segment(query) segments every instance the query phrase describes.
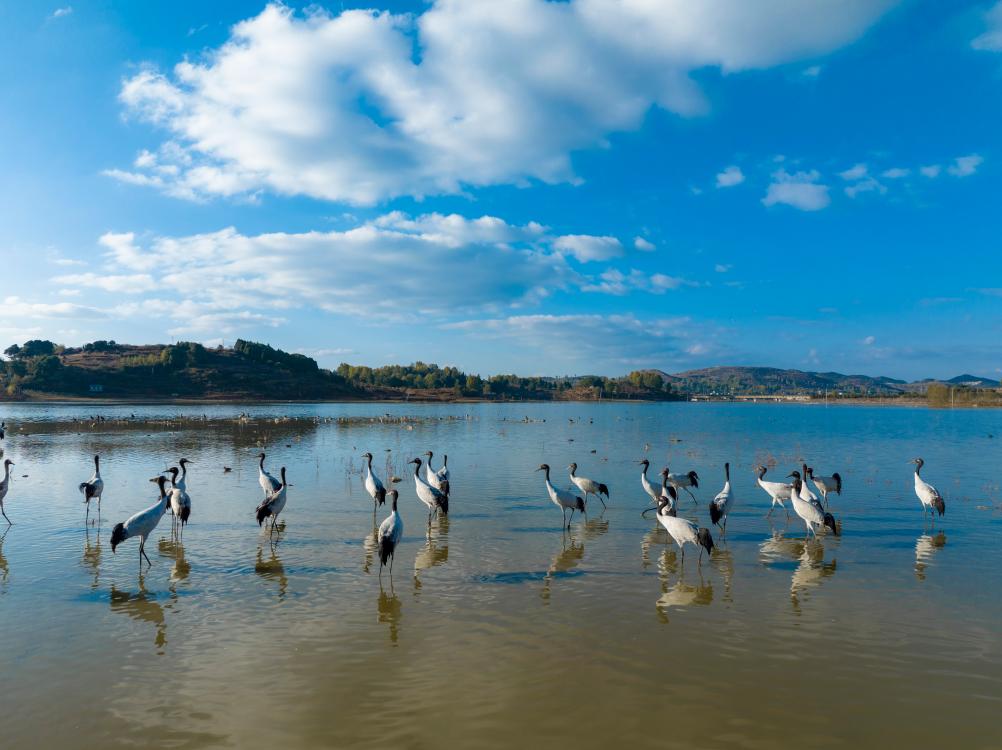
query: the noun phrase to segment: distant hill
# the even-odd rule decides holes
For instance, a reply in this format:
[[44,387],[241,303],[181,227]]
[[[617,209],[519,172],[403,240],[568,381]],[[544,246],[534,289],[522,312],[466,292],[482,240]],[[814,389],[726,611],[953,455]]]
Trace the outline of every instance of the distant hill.
[[820,373],[764,367],[721,366],[680,372],[674,375],[664,374],[677,389],[694,394],[719,395],[757,395],[798,394],[814,395],[827,391],[834,395],[839,393],[853,395],[899,395],[903,390],[904,381],[886,377],[874,377],[862,375],[845,375],[833,372]]
[[950,384],[979,388],[993,388],[1000,387],[1000,381],[987,378],[982,378],[967,374],[964,374],[942,382]]

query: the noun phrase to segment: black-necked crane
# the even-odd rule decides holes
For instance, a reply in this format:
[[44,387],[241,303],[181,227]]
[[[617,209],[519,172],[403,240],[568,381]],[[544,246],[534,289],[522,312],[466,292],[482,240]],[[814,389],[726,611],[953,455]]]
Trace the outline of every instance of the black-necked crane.
[[699,562],[701,562],[702,555],[704,548],[709,555],[715,546],[711,535],[708,529],[704,527],[699,527],[692,521],[672,515],[669,511],[669,502],[667,498],[660,498],[657,509],[647,508],[641,515],[656,509],[657,519],[665,529],[669,536],[678,546],[681,552],[682,562],[684,564],[684,544],[689,543],[701,548]]
[[711,522],[719,527],[723,536],[726,532],[726,524],[729,511],[733,504],[733,494],[729,477],[729,463],[725,463],[725,482],[722,489],[711,502],[709,506],[709,510]]
[[420,470],[422,463],[421,458],[414,458],[409,463],[415,464],[414,476],[416,493],[419,500],[427,507],[429,512],[428,519],[429,526],[433,515],[437,515],[440,511],[447,516],[449,507],[449,496],[433,486],[421,476]]
[[5,422],[0,422],[0,440],[3,440],[5,438],[6,426]]
[[829,493],[841,494],[842,486],[842,479],[839,473],[835,472],[830,476],[815,476],[813,468],[807,467],[807,474],[811,479],[822,496],[826,507],[830,504],[828,498]]
[[178,477],[179,471],[178,467],[171,467],[168,471],[172,476],[172,487],[169,493],[169,504],[173,515],[172,524],[172,532],[179,537],[183,535],[183,530],[191,515],[191,501],[190,497],[182,485],[183,480]]
[[641,477],[641,483],[645,492],[651,499],[652,503],[657,503],[659,498],[661,497],[661,491],[651,484],[647,476],[650,463],[648,459],[641,459],[643,460],[636,462],[643,467]]
[[920,472],[924,464],[923,458],[916,458],[909,462],[915,464],[914,479],[915,492],[922,505],[924,514],[928,512],[935,518],[935,511],[942,517],[945,513],[945,503],[939,491],[932,485],[924,481],[920,476]]
[[364,478],[364,487],[374,502],[373,508],[375,513],[376,507],[384,504],[386,498],[387,492],[384,486],[378,477],[373,473],[371,464],[373,457],[370,452],[365,452],[362,457],[366,460],[366,464]]
[[158,525],[168,506],[168,494],[166,490],[166,477],[160,476],[149,480],[158,484],[160,495],[156,503],[148,508],[135,514],[122,523],[118,523],[113,527],[110,543],[114,554],[117,546],[129,538],[136,537],[140,538],[139,553],[140,567],[144,557],[148,564],[153,565],[144,550],[146,541]]
[[816,505],[807,500],[802,499],[801,494],[802,482],[800,478],[795,475],[791,500],[795,513],[803,520],[810,535],[817,536],[815,526],[824,526],[828,528],[837,536],[838,532],[834,517],[829,513],[823,511]]
[[[450,494],[449,472],[446,467],[436,471],[432,466],[433,452],[429,450],[424,454],[427,458],[426,471],[426,482],[432,487],[438,490],[446,496]],[[445,459],[447,462],[447,455]]]
[[669,473],[668,469],[664,468],[661,472],[662,482],[660,489],[660,493],[656,501],[659,503],[663,500],[667,500],[668,504],[667,513],[671,515],[677,515],[677,506],[678,496],[677,491],[668,481]]
[[266,518],[271,517],[272,521],[270,527],[270,531],[274,531],[276,527],[278,515],[283,511],[287,501],[287,489],[286,468],[283,466],[280,471],[281,483],[278,489],[273,492],[268,494],[264,500],[258,505],[255,511],[257,521],[260,527]]
[[783,501],[791,498],[793,488],[792,484],[781,482],[766,481],[764,477],[767,472],[767,468],[760,464],[756,469],[758,479],[757,481],[760,487],[769,494],[772,502],[767,516],[771,515],[777,503],[784,508],[789,518],[789,511]]
[[98,505],[98,512],[100,512],[100,505],[104,487],[104,483],[100,471],[100,459],[99,455],[94,455],[93,459],[94,465],[94,471],[92,477],[88,480],[79,484],[78,488],[84,497],[83,501],[86,505],[86,515],[89,515],[89,509],[91,500],[96,498]]
[[[800,481],[799,490],[795,493],[799,499],[810,504],[823,514],[825,510],[820,500],[807,488],[806,481],[806,474],[802,478],[800,470],[794,470],[788,476],[788,478],[793,478]],[[791,493],[791,500],[793,497],[793,493]]]
[[266,498],[270,494],[278,490],[281,486],[280,480],[273,476],[265,469],[264,464],[266,454],[262,452],[258,455],[259,461],[259,483]]
[[396,547],[403,535],[403,522],[398,510],[398,493],[396,489],[392,489],[387,493],[391,503],[391,513],[380,525],[378,533],[378,547],[380,559],[380,574],[389,559],[391,576]]
[[[549,496],[551,500],[557,507],[561,508],[563,516],[563,523],[562,527],[570,528],[570,523],[573,518],[574,511],[578,510],[582,515],[585,514],[585,503],[584,499],[568,491],[555,487],[550,480],[550,469],[549,465],[544,463],[539,466],[537,471],[545,471],[545,485]],[[571,510],[570,518],[567,517],[567,509]]]
[[187,465],[191,463],[187,458],[181,458],[178,463],[181,470],[180,478],[175,477],[174,482],[175,486],[182,490],[183,492],[187,493],[187,486],[186,482],[187,476]]
[[602,503],[604,510],[607,506],[601,496],[603,493],[608,499],[609,493],[607,485],[585,477],[576,476],[577,464],[572,462],[568,467],[570,474],[570,479],[575,486],[581,491],[585,493],[585,500],[587,501],[589,495],[595,495]]
[[699,504],[689,487],[698,488],[699,477],[695,471],[690,471],[684,474],[677,474],[671,473],[669,468],[668,481],[670,485],[674,486],[676,490],[685,490],[690,496],[694,503]]
[[2,481],[0,481],[0,513],[10,526],[12,523],[6,515],[4,505],[4,501],[8,493],[10,484],[10,467],[14,465],[13,461],[9,459],[5,459],[4,464],[4,475]]

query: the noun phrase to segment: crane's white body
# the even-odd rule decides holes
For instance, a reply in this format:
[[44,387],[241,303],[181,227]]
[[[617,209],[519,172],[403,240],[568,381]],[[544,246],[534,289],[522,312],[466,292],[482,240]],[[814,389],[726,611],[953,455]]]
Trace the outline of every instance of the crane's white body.
[[417,458],[413,460],[416,464],[414,475],[415,487],[416,494],[418,498],[427,508],[429,512],[429,523],[431,518],[431,513],[437,513],[439,509],[446,500],[447,496],[421,476],[421,461]]
[[920,473],[922,467],[924,463],[921,458],[914,461],[917,465],[914,474],[914,485],[915,493],[922,505],[924,512],[929,511],[935,513],[938,505],[941,516],[945,507],[942,496],[936,488],[921,478]]
[[572,463],[569,467],[570,471],[569,477],[571,481],[580,491],[584,493],[586,501],[589,495],[595,495],[600,501],[605,509],[606,505],[600,494],[605,493],[608,497],[608,487],[604,484],[586,477],[576,475],[577,465]]
[[767,481],[763,478],[766,472],[766,468],[759,466],[758,484],[771,498],[770,515],[776,504],[778,504],[786,510],[786,507],[783,501],[791,498],[793,489],[793,485],[788,483]]
[[287,500],[287,489],[288,485],[285,475],[285,467],[283,467],[281,473],[281,482],[278,489],[268,494],[255,510],[256,516],[260,525],[268,516],[272,516],[271,531],[275,529],[279,514],[284,510]]
[[438,470],[433,469],[432,464],[433,453],[430,450],[427,454],[427,462],[425,465],[425,480],[427,484],[442,493],[448,494],[449,486],[449,470],[444,466]]
[[259,484],[263,492],[266,497],[270,494],[278,490],[281,486],[281,482],[267,471],[264,467],[265,454],[261,453],[259,457]]
[[386,491],[381,481],[373,472],[371,466],[371,454],[367,454],[368,456],[365,470],[364,481],[364,486],[367,492],[373,500],[374,504],[381,504],[385,501]]
[[[684,518],[680,518],[675,515],[670,514],[666,505],[662,500],[656,512],[657,519],[669,536],[678,546],[684,562],[684,544],[692,544],[700,548],[702,553],[703,545],[700,539],[700,530],[695,523]],[[707,543],[710,549],[713,545],[711,539]],[[703,532],[709,537],[708,533],[704,528]]]
[[733,494],[729,477],[729,464],[725,464],[725,482],[723,488],[714,498],[711,502],[711,518],[721,529],[723,534],[726,527],[727,518],[734,501]]
[[8,459],[4,463],[4,474],[3,479],[0,483],[0,512],[8,523],[8,525],[12,525],[12,523],[6,515],[4,507],[4,501],[8,493],[10,484],[10,466],[14,465],[12,461]]
[[95,467],[91,478],[85,482],[79,485],[79,490],[84,496],[84,502],[88,507],[87,509],[89,513],[89,503],[91,499],[96,499],[100,507],[104,486],[104,482],[100,472],[99,458],[95,455],[94,459]]
[[826,506],[828,503],[828,494],[831,493],[841,494],[841,478],[837,476],[816,476],[811,469],[810,476],[815,486],[821,494]]
[[646,494],[651,498],[652,502],[657,503],[662,494],[660,489],[651,484],[647,477],[647,472],[649,468],[649,463],[645,461],[642,461],[643,468],[641,476],[641,484]]
[[830,514],[826,514],[818,501],[813,502],[803,499],[801,490],[802,486],[801,480],[797,478],[794,483],[794,489],[791,495],[791,503],[796,514],[804,521],[810,535],[817,536],[815,527],[825,526],[827,521],[832,531],[837,534],[835,520]]
[[689,488],[694,486],[698,487],[698,476],[695,482],[692,476],[693,472],[686,474],[676,474],[669,471],[667,478],[667,482],[677,490],[682,490],[686,491],[694,502],[697,502],[695,497]]
[[402,537],[404,527],[402,519],[397,509],[397,495],[395,489],[392,493],[392,510],[389,516],[380,524],[377,535],[381,566],[380,573],[387,559],[390,559],[391,572],[396,547]]
[[130,517],[126,521],[115,526],[112,533],[112,551],[115,552],[117,546],[127,539],[136,537],[140,539],[139,553],[141,566],[142,558],[146,557],[148,563],[152,564],[144,550],[146,541],[156,528],[168,508],[170,495],[164,489],[164,484],[161,477],[160,482],[160,496],[154,504]]
[[545,471],[545,485],[550,500],[561,510],[568,529],[570,526],[570,521],[566,515],[567,508],[571,510],[571,520],[575,509],[585,514],[585,502],[583,498],[575,495],[570,491],[555,487],[552,483],[549,476],[550,470],[548,464],[543,464],[536,470],[541,470]]

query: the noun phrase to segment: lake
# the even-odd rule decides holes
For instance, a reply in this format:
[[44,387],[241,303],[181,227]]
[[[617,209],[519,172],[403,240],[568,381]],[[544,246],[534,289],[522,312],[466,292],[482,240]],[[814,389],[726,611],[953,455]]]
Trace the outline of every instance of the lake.
[[[17,463],[5,510],[15,524],[0,540],[0,651],[4,748],[141,746],[171,748],[453,747],[500,748],[532,743],[552,747],[807,748],[913,746],[1002,747],[1002,494],[999,477],[1002,411],[800,405],[577,403],[526,404],[362,404],[203,406],[3,405],[6,456]],[[710,526],[706,505],[723,484],[723,462],[730,461],[736,504],[724,536],[709,561],[690,546],[684,564],[648,514],[636,462],[646,456],[653,468],[699,472],[698,507],[682,492],[679,513]],[[821,474],[841,472],[845,490],[831,501],[843,533],[807,541],[799,518],[788,522],[756,485],[753,467],[762,462],[778,480],[805,460]],[[191,520],[181,544],[171,542],[169,515],[146,546],[153,565],[139,569],[136,539],[110,551],[111,527],[156,499],[148,479],[183,456],[190,459]],[[397,474],[405,530],[392,575],[378,575],[373,508],[361,482],[364,451],[372,451],[377,475]],[[611,487],[608,510],[592,498],[587,516],[565,531],[536,466],[546,461],[558,486],[568,486],[567,463]],[[448,454],[452,489],[449,516],[428,525],[407,461],[429,449]],[[264,449],[269,470],[288,469],[288,503],[274,543],[253,519],[260,496],[256,455]],[[913,457],[947,500],[946,516],[930,528],[913,491]],[[101,454],[105,489],[100,524],[88,526],[77,485],[91,476],[93,453]]]

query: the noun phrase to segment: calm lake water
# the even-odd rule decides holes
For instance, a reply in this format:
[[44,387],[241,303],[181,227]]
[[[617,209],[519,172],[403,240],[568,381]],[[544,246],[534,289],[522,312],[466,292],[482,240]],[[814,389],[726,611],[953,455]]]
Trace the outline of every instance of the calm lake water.
[[[142,746],[172,748],[438,747],[495,748],[545,743],[549,747],[1002,747],[1002,494],[999,483],[1002,411],[773,405],[611,404],[497,405],[13,406],[0,409],[9,429],[3,448],[16,465],[6,508],[15,525],[0,540],[0,655],[3,748]],[[635,461],[647,456],[653,467],[699,471],[698,508],[683,494],[681,513],[709,526],[706,504],[722,487],[724,461],[730,460],[736,501],[725,538],[701,568],[691,547],[684,566],[648,515]],[[769,498],[756,486],[753,465],[764,462],[781,478],[804,460],[826,475],[839,470],[846,487],[831,503],[844,534],[806,543],[800,520],[765,519]],[[136,539],[111,552],[110,528],[156,498],[148,479],[184,455],[193,461],[188,482],[194,510],[182,546],[171,543],[169,516],[146,547],[154,565],[139,572]],[[379,476],[398,473],[405,532],[392,576],[379,579],[371,501],[361,485],[362,453],[370,450]],[[549,462],[556,484],[567,487],[567,463],[611,487],[609,510],[592,499],[587,520],[564,532],[535,467]],[[451,514],[428,528],[406,461],[428,449],[450,455]],[[255,455],[264,448],[271,471],[287,466],[290,486],[284,529],[273,546],[252,517],[260,496]],[[926,459],[923,475],[944,493],[948,513],[933,531],[924,525],[908,459]],[[92,454],[100,453],[106,486],[100,525],[87,528],[77,484],[90,476]],[[361,419],[384,414],[413,420],[380,424]]]

